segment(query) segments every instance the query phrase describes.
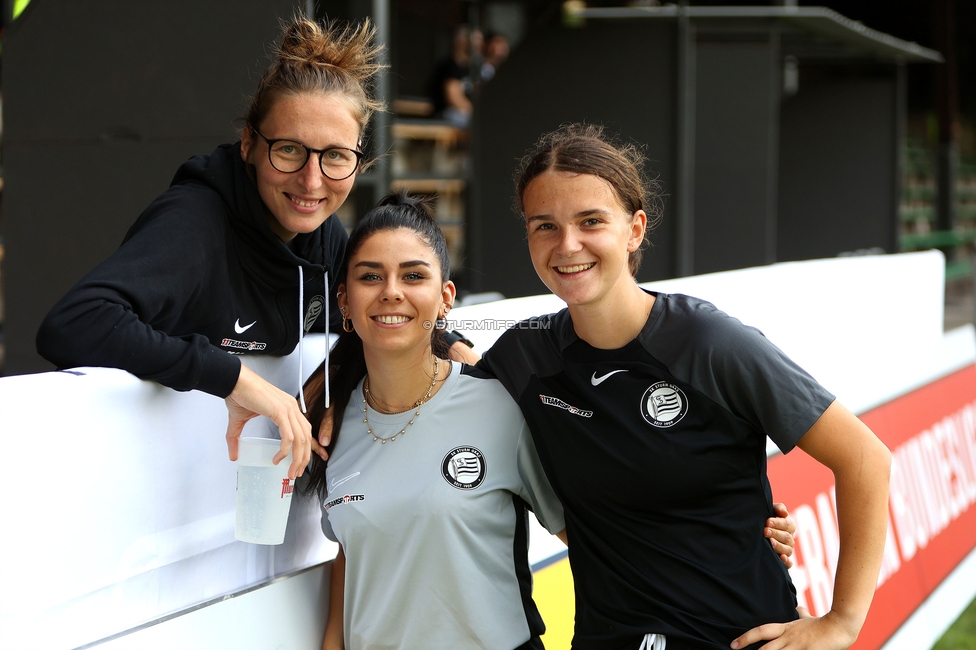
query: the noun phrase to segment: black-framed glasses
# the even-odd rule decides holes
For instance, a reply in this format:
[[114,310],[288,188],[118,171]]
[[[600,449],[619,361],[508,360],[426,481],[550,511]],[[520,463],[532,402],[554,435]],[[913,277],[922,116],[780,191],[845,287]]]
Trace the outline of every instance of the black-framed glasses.
[[282,139],[269,139],[252,127],[252,131],[266,141],[268,145],[268,158],[273,168],[280,172],[287,173],[297,172],[304,168],[313,152],[319,154],[319,165],[322,173],[330,179],[338,181],[347,179],[355,173],[364,155],[361,151],[349,148],[335,147],[324,149],[314,149],[294,140]]

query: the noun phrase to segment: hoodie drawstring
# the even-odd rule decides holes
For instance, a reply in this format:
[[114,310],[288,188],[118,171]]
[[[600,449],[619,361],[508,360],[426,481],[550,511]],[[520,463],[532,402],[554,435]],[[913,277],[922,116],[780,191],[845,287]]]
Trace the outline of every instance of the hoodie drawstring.
[[325,334],[326,338],[325,343],[324,376],[325,398],[325,408],[329,410],[330,404],[330,370],[329,359],[331,343],[330,338],[330,313],[329,274],[327,269],[324,274],[324,290],[323,294],[325,297]]
[[646,634],[639,649],[640,650],[665,650],[666,646],[666,640],[665,635],[657,634]]
[[[304,395],[303,348],[303,343],[305,331],[304,306],[304,279],[302,266],[298,266],[299,277],[299,372],[299,399],[302,412],[307,414],[307,407]],[[329,364],[330,346],[329,334],[330,314],[329,291],[329,275],[327,269],[324,274],[325,320],[325,337],[324,382],[324,403],[327,410],[330,405],[330,368]]]
[[307,408],[305,400],[303,387],[304,383],[303,360],[303,342],[305,330],[304,327],[304,287],[303,270],[300,264],[298,267],[299,281],[299,300],[298,304],[299,334],[299,364],[298,379],[300,402],[302,413],[307,413]]

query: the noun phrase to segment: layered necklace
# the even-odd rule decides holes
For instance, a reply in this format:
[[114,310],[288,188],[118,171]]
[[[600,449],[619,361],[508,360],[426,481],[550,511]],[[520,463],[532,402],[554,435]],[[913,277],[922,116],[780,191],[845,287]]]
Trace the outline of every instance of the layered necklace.
[[430,400],[432,392],[438,378],[439,366],[439,360],[435,355],[433,377],[424,395],[416,401],[412,407],[416,410],[406,425],[398,432],[392,436],[384,438],[376,435],[371,428],[368,418],[367,410],[370,405],[379,412],[385,414],[397,414],[397,412],[380,408],[381,401],[370,393],[369,386],[369,375],[365,377],[363,388],[363,410],[364,422],[367,427],[367,433],[372,436],[373,441],[379,441],[383,444],[394,441],[397,437],[405,434],[407,428],[413,424],[423,404]]

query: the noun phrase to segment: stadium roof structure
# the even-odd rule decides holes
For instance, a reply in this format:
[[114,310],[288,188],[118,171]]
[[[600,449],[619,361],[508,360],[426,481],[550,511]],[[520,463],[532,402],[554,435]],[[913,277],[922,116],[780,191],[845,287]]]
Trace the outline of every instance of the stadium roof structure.
[[858,21],[850,19],[827,7],[765,6],[688,6],[667,5],[655,7],[624,7],[586,8],[573,11],[572,16],[582,19],[690,19],[701,25],[709,23],[720,29],[729,29],[748,21],[772,22],[781,28],[781,35],[793,54],[815,58],[862,58],[866,55],[875,58],[908,62],[942,63],[945,59],[939,52],[868,27]]

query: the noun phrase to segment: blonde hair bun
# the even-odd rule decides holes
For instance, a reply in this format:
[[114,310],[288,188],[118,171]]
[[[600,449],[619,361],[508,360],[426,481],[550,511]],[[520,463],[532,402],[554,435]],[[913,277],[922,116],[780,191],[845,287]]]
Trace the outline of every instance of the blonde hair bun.
[[281,40],[275,51],[275,56],[279,64],[300,68],[305,66],[335,68],[361,82],[369,81],[385,67],[378,60],[382,47],[374,44],[376,30],[368,18],[358,25],[347,24],[341,27],[334,22],[323,25],[307,18],[298,18],[284,26]]
[[243,119],[247,126],[259,128],[274,104],[282,96],[309,93],[339,94],[348,99],[362,135],[373,112],[384,109],[384,104],[373,99],[372,86],[375,77],[387,66],[380,60],[384,47],[375,43],[376,30],[368,18],[358,24],[320,23],[299,14],[289,22],[283,24],[281,36],[272,53],[272,63],[262,76]]

